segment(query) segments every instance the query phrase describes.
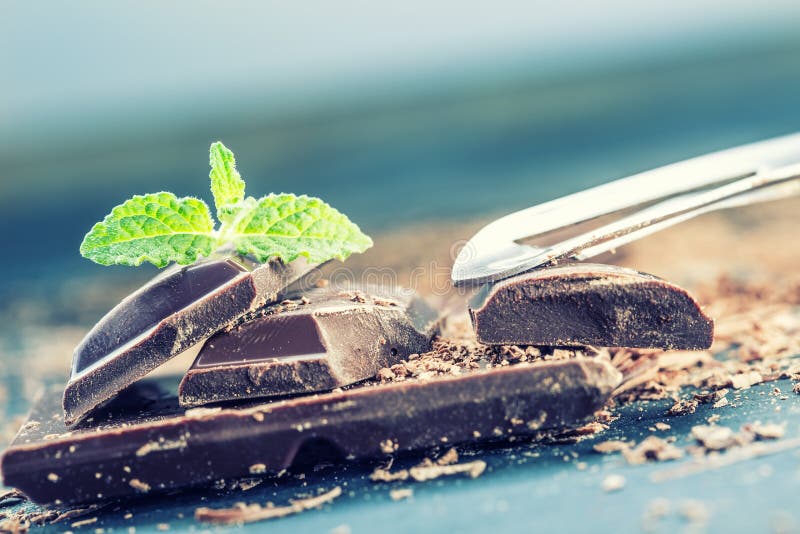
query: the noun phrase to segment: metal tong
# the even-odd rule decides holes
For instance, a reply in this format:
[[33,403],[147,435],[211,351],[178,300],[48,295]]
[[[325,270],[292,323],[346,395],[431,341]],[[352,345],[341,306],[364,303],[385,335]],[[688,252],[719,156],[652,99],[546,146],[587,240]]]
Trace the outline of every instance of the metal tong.
[[[701,156],[620,179],[504,216],[481,229],[460,251],[453,266],[451,277],[455,285],[480,284],[509,277],[538,267],[567,259],[584,260],[616,248],[707,212],[773,200],[800,193],[800,132]],[[517,242],[608,215],[620,214],[620,219],[552,245],[541,247]]]

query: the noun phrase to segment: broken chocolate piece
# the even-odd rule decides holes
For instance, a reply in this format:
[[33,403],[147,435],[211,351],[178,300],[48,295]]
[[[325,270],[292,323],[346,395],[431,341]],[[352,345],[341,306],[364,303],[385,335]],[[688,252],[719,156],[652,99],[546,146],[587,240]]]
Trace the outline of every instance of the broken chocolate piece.
[[470,306],[470,313],[478,340],[486,344],[566,346],[589,345],[608,347],[629,347],[691,350],[709,348],[713,340],[713,321],[705,315],[696,301],[686,290],[654,276],[615,266],[592,264],[572,264],[529,272],[485,286],[475,297]]
[[18,488],[36,503],[82,502],[138,495],[145,486],[151,494],[236,477],[252,477],[252,467],[257,465],[259,473],[274,474],[290,466],[328,460],[382,458],[387,440],[395,453],[438,446],[530,435],[543,429],[564,428],[581,422],[603,406],[622,377],[607,359],[578,357],[564,360],[516,364],[466,371],[461,375],[383,384],[372,383],[322,394],[230,407],[181,409],[174,394],[168,391],[170,380],[149,378],[136,382],[94,415],[93,427],[68,431],[62,420],[59,389],[50,389],[34,408],[29,423],[24,426],[0,460],[4,485]]
[[437,313],[420,298],[399,292],[391,294],[367,290],[349,292],[326,288],[309,291],[259,312],[260,316],[229,330],[217,333],[207,341],[181,383],[179,390],[180,403],[184,406],[193,406],[222,401],[258,397],[271,397],[324,391],[373,377],[380,369],[400,362],[412,354],[428,351],[436,329]]
[[176,266],[163,272],[117,305],[89,332],[74,352],[71,377],[64,391],[63,402],[66,424],[73,424],[126,387],[166,361],[232,323],[246,313],[274,300],[284,288],[312,269],[314,265],[301,259],[287,265],[277,260],[262,265],[236,256],[204,260],[190,266]]

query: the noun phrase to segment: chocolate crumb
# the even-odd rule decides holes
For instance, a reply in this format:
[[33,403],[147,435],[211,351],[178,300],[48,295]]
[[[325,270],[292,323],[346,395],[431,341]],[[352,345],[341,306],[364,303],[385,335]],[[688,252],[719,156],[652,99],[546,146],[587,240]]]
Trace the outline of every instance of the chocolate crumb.
[[98,517],[93,517],[87,519],[74,522],[71,525],[72,528],[77,528],[91,524],[92,524],[98,521]]
[[370,474],[370,479],[374,482],[390,482],[407,480],[409,476],[409,471],[404,469],[392,473],[389,469],[383,468],[377,468]]
[[705,524],[708,520],[710,516],[710,513],[707,507],[703,502],[694,500],[682,502],[679,509],[680,514],[683,518],[690,523],[697,524]]
[[617,474],[612,474],[605,477],[602,482],[602,487],[603,491],[608,492],[613,492],[618,491],[624,488],[626,481],[625,477]]
[[175,449],[182,449],[187,446],[186,437],[182,436],[180,439],[174,440],[166,440],[162,438],[157,441],[151,441],[140,447],[136,452],[136,456],[141,457],[156,451],[163,451]]
[[413,495],[413,488],[403,488],[401,489],[396,489],[390,490],[390,496],[392,500],[397,501],[411,498]]
[[230,508],[216,509],[202,507],[195,509],[195,520],[216,524],[230,525],[241,524],[282,517],[302,512],[310,509],[317,508],[334,500],[342,494],[341,486],[337,486],[331,490],[314,497],[296,499],[290,500],[290,505],[281,507],[265,506],[258,504],[249,504],[239,503],[235,506]]
[[137,491],[139,492],[146,493],[151,490],[151,486],[148,484],[138,479],[134,478],[129,481],[129,485]]
[[354,290],[354,291],[342,293],[342,296],[345,296],[354,302],[362,303],[366,303],[368,301],[362,291]]
[[596,434],[605,430],[609,427],[605,424],[598,421],[592,421],[584,425],[571,430],[566,431],[576,436],[588,436]]
[[397,451],[400,445],[395,441],[390,439],[387,439],[380,442],[380,447],[382,452],[386,454],[391,454]]
[[697,425],[691,428],[691,436],[695,439],[708,450],[724,450],[737,444],[737,438],[734,432],[729,427],[713,425]]
[[684,452],[680,449],[665,440],[653,435],[646,437],[639,445],[631,449],[626,449],[622,451],[623,455],[628,463],[632,465],[636,465],[645,463],[650,460],[661,461],[675,460],[684,456]]
[[695,412],[698,405],[699,404],[697,400],[687,400],[683,399],[679,400],[668,410],[667,415],[674,416],[684,415],[691,414]]
[[716,401],[712,406],[712,408],[717,409],[727,406],[730,404],[728,399],[726,398],[728,397],[724,397]]
[[607,454],[619,452],[629,449],[631,446],[631,444],[623,441],[617,440],[608,440],[594,445],[593,448],[595,451],[603,454]]
[[260,478],[243,478],[245,479],[240,479],[235,482],[236,488],[242,491],[247,491],[261,484],[264,480]]
[[454,448],[451,448],[436,461],[426,458],[417,465],[409,469],[402,469],[394,472],[390,470],[391,465],[377,468],[370,474],[370,479],[375,482],[383,482],[406,481],[409,477],[417,481],[426,481],[449,475],[466,474],[473,478],[481,475],[486,467],[486,462],[479,460],[458,464],[458,455]]
[[480,459],[475,461],[458,464],[444,465],[422,465],[411,468],[409,471],[410,476],[417,481],[425,481],[434,479],[445,476],[460,474],[466,474],[472,478],[476,478],[482,474],[486,467],[486,463]]
[[184,413],[186,417],[198,418],[202,418],[204,416],[214,414],[220,412],[222,409],[222,407],[196,407],[194,408],[186,409]]
[[250,474],[262,474],[266,472],[267,468],[265,464],[261,463],[251,465],[248,469]]
[[694,397],[698,402],[703,403],[715,403],[720,401],[726,396],[729,391],[727,388],[723,388],[707,393],[695,394]]
[[763,376],[757,371],[751,371],[731,376],[731,384],[734,389],[746,389],[752,386],[763,382]]
[[398,307],[399,303],[395,301],[390,300],[375,296],[373,296],[373,304],[377,306],[392,307]]
[[396,379],[396,375],[391,368],[383,368],[378,371],[377,378],[381,380],[381,382],[390,382]]
[[745,429],[753,432],[758,439],[766,440],[767,439],[778,439],[784,436],[785,432],[785,426],[780,424],[772,423],[763,424],[758,422],[749,425],[745,425]]
[[447,452],[437,459],[436,463],[439,465],[449,465],[457,463],[459,459],[458,451],[454,448],[450,448]]

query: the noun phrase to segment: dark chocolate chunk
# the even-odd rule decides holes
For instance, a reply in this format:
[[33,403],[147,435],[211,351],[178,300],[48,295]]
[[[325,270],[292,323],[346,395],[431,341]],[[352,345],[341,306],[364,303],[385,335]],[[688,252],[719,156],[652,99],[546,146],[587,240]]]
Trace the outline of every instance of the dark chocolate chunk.
[[259,316],[231,329],[217,333],[207,341],[180,385],[179,394],[181,406],[194,406],[222,401],[258,397],[271,397],[323,391],[347,385],[375,376],[380,369],[397,363],[411,355],[429,350],[437,319],[437,313],[420,298],[399,292],[391,294],[372,291],[342,291],[332,288],[311,290],[263,310]]
[[402,452],[439,446],[536,434],[539,430],[570,427],[583,421],[604,405],[622,377],[606,358],[579,358],[516,364],[466,371],[462,375],[357,386],[350,389],[271,402],[228,407],[181,409],[174,394],[168,391],[169,380],[148,378],[135,383],[95,414],[93,427],[67,431],[59,405],[60,391],[52,388],[36,405],[31,416],[0,460],[4,484],[21,490],[34,501],[42,504],[82,502],[166,491],[230,478],[275,474],[290,466],[325,459],[364,459],[380,457],[389,452]]
[[529,272],[485,286],[471,302],[470,313],[478,340],[486,344],[568,346],[584,345],[692,350],[709,348],[713,340],[713,321],[705,315],[693,297],[684,289],[654,276],[619,267],[594,264],[573,264]]
[[286,265],[279,261],[260,264],[239,257],[226,257],[217,259],[208,259],[187,267],[176,266],[165,271],[122,301],[97,323],[75,350],[73,357],[72,374],[64,392],[63,407],[67,424],[73,424],[101,404],[132,383],[171,358],[237,320],[243,315],[276,299],[286,286],[311,270],[315,266],[301,259]]

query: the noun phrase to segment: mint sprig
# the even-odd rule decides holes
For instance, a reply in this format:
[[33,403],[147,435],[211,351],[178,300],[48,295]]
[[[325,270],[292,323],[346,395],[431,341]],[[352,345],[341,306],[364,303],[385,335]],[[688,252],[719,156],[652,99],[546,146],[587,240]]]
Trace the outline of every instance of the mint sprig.
[[360,253],[372,246],[372,240],[344,215],[318,198],[288,194],[271,194],[258,199],[244,196],[245,183],[237,170],[233,153],[220,142],[215,142],[210,147],[211,189],[220,225],[217,229],[208,205],[200,199],[189,197],[180,198],[167,192],[135,196],[115,208],[85,236],[80,248],[81,255],[99,264],[137,266],[146,261],[162,268],[172,262],[187,265],[223,246],[232,245],[238,253],[252,256],[261,263],[276,257],[287,263],[303,255],[316,264],[335,258],[343,260],[353,253]]

